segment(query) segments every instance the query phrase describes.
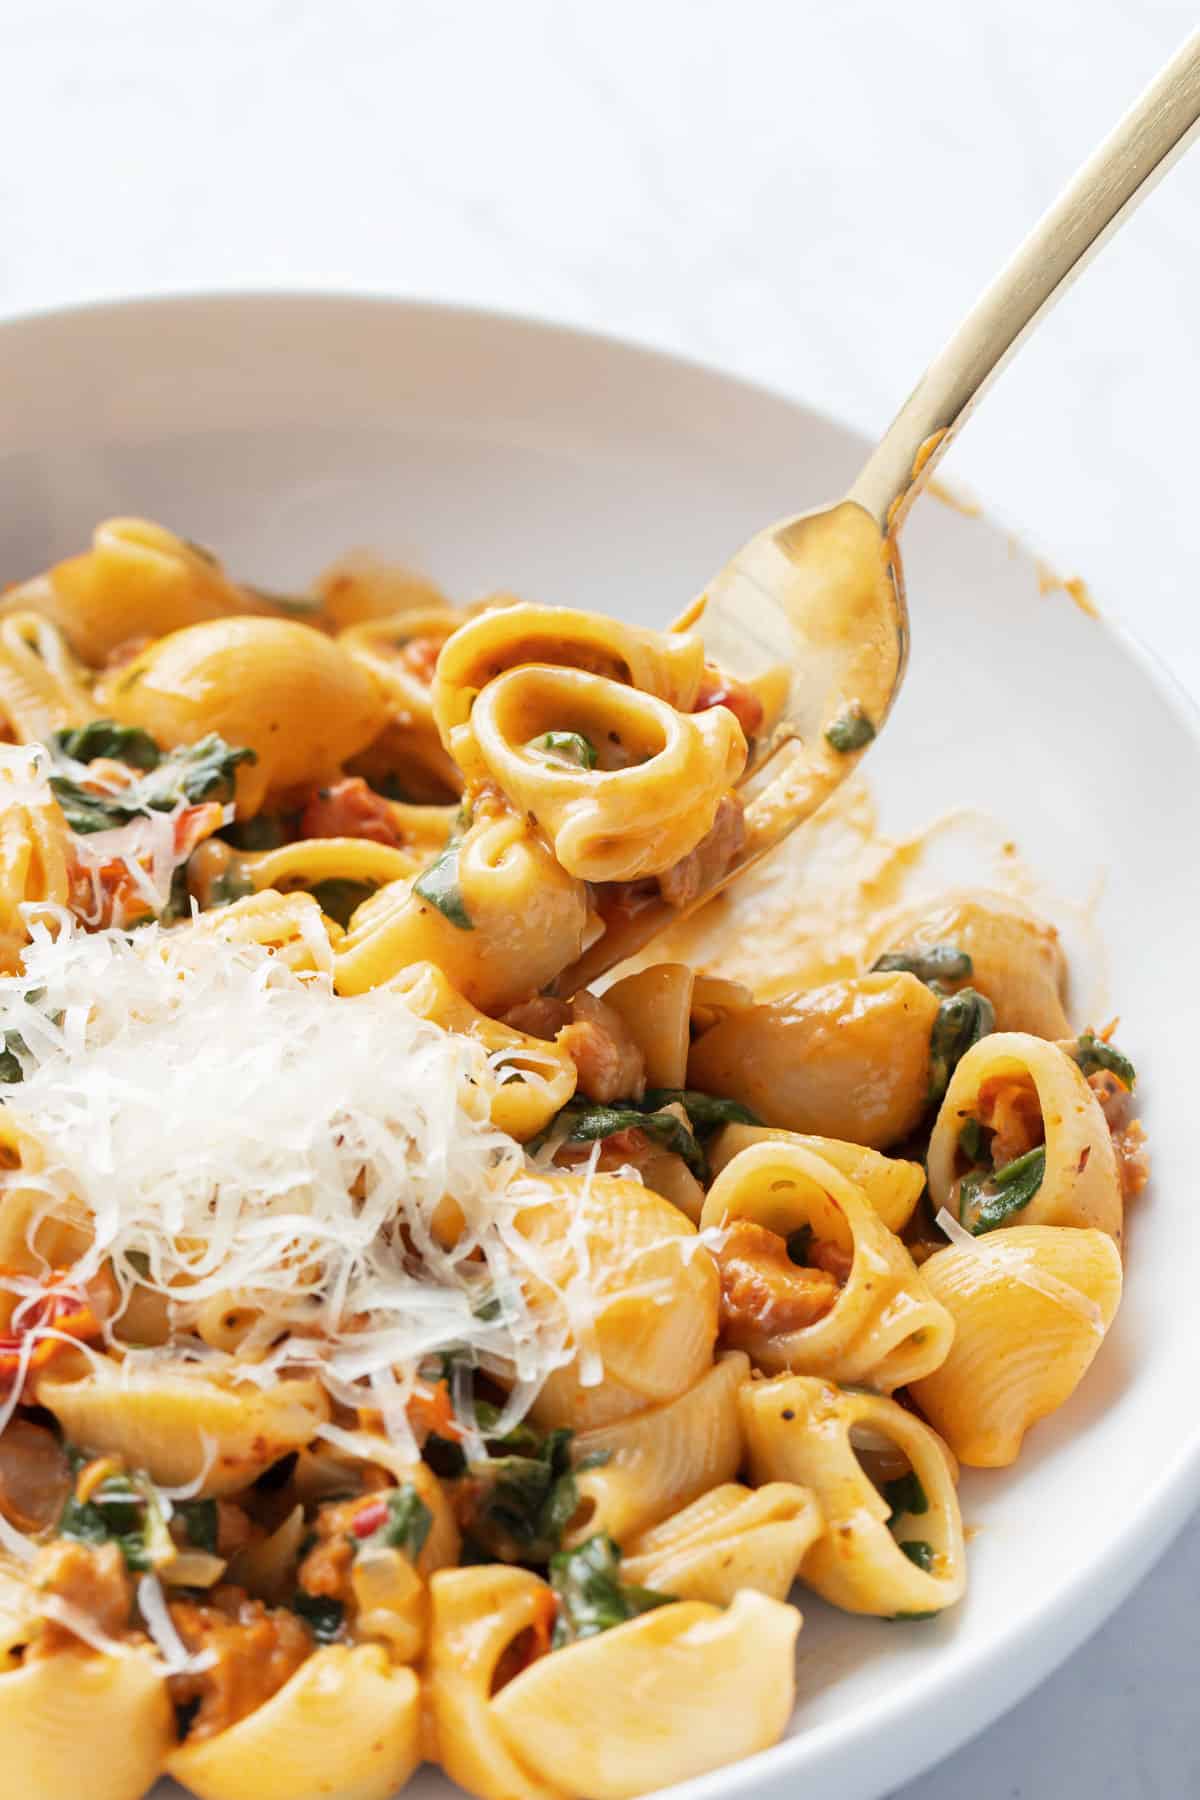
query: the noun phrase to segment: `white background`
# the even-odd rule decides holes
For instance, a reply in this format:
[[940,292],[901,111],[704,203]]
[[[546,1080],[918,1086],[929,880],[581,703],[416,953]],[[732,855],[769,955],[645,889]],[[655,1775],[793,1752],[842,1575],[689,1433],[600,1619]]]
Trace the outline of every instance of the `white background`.
[[[944,336],[1069,174],[1196,21],[1183,0],[719,0],[82,0],[0,0],[0,313],[131,292],[270,285],[346,287],[496,305],[594,326],[706,358],[792,393],[870,432],[879,431]],[[1200,407],[1200,148],[1164,184],[1022,353],[966,434],[945,471],[1131,624],[1196,695],[1200,695],[1195,417]],[[1200,1527],[1193,1525],[1131,1602],[1035,1696],[934,1773],[902,1791],[907,1800],[1185,1800],[1200,1793],[1196,1682],[1200,1661]],[[1096,719],[1097,777],[1120,751],[1121,719]],[[797,492],[797,509],[828,497]]]

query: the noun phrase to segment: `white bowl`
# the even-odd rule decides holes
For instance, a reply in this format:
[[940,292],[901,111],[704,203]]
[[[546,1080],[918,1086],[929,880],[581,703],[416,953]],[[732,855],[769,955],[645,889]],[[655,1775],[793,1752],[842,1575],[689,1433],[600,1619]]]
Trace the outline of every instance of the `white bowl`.
[[[483,314],[357,299],[251,296],[153,301],[33,317],[0,327],[0,570],[14,579],[81,545],[100,516],[146,513],[219,550],[237,572],[275,588],[304,580],[343,547],[363,545],[422,564],[456,593],[503,585],[536,597],[663,623],[756,527],[840,493],[866,448],[851,432],[782,399],[710,371],[598,338]],[[946,806],[978,802],[1004,821],[1050,887],[1080,897],[1103,877],[1096,915],[1108,948],[1107,983],[1142,1080],[1156,1179],[1133,1219],[1125,1307],[1076,1400],[1033,1434],[1016,1470],[963,1481],[973,1583],[964,1606],[941,1622],[913,1628],[846,1619],[808,1601],[792,1734],[775,1750],[677,1789],[690,1798],[802,1791],[812,1800],[877,1797],[957,1746],[1038,1682],[1113,1609],[1154,1560],[1200,1494],[1200,1309],[1195,1302],[1194,1031],[1190,935],[1200,915],[1195,793],[1200,792],[1200,726],[1170,684],[1120,632],[1087,617],[1062,594],[1041,595],[1034,565],[1000,530],[924,500],[905,538],[914,645],[908,684],[869,769],[887,823],[909,828]],[[415,1800],[450,1791],[427,1771],[411,1787]]]

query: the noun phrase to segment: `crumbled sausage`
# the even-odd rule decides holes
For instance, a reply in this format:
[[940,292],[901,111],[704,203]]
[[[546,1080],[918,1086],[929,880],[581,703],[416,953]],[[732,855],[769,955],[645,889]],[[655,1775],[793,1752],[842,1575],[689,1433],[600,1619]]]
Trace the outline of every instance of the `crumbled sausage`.
[[207,1604],[178,1600],[168,1608],[182,1641],[193,1655],[208,1653],[213,1660],[199,1670],[169,1676],[168,1686],[172,1701],[177,1708],[195,1707],[187,1732],[190,1743],[212,1737],[253,1712],[275,1694],[312,1652],[314,1642],[303,1622],[287,1608],[269,1608],[239,1588],[228,1586],[216,1589]]
[[[716,1255],[721,1281],[721,1326],[726,1341],[735,1345],[757,1337],[785,1334],[813,1324],[831,1310],[841,1289],[837,1277],[826,1268],[798,1265],[790,1259],[785,1239],[750,1220],[735,1220]],[[815,1242],[809,1255],[818,1249]]]
[[[127,1630],[132,1613],[133,1589],[123,1555],[117,1544],[91,1545],[60,1538],[39,1549],[29,1572],[31,1585],[37,1592],[62,1600],[105,1635],[115,1638]],[[78,1648],[79,1642],[68,1626],[50,1618],[29,1654],[36,1656],[51,1654],[68,1647]]]
[[657,879],[662,899],[675,908],[680,909],[689,906],[723,876],[744,847],[746,834],[743,803],[739,795],[731,791],[723,796],[718,805],[712,827],[696,847]]

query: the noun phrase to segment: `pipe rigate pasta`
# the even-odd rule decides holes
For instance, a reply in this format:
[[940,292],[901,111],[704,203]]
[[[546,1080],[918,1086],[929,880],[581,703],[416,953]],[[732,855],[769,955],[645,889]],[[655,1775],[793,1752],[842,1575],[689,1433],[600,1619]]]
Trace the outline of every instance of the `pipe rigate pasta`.
[[381,985],[401,969],[423,960],[436,963],[467,1001],[494,1014],[537,991],[579,954],[589,930],[590,914],[585,886],[562,869],[523,819],[489,807],[418,878],[389,884],[361,905],[336,957],[335,979],[339,992],[353,995]]
[[685,1392],[656,1406],[580,1432],[576,1444],[584,1469],[575,1479],[581,1507],[564,1534],[564,1544],[578,1544],[598,1530],[624,1543],[716,1485],[731,1480],[742,1462],[743,1442],[736,1396],[749,1375],[749,1359],[737,1351],[720,1355],[712,1366]]
[[[789,1716],[794,1700],[794,1645],[801,1621],[796,1610],[748,1589],[738,1594],[726,1611],[693,1600],[665,1606],[533,1664],[500,1692],[491,1706],[498,1729],[536,1775],[548,1780],[567,1770],[572,1791],[588,1800],[623,1800],[696,1775],[775,1743]],[[581,1718],[576,1697],[582,1691],[590,1697],[586,1718]],[[722,1705],[714,1712],[710,1697],[718,1691]]]
[[197,1484],[200,1494],[220,1497],[243,1489],[275,1461],[307,1444],[330,1414],[327,1399],[318,1381],[296,1377],[263,1390],[250,1383],[238,1385],[165,1365],[152,1372],[131,1375],[112,1359],[92,1355],[79,1369],[54,1366],[36,1379],[37,1401],[57,1418],[70,1441],[98,1454],[119,1456],[130,1467],[146,1470],[153,1480],[169,1485]]
[[[487,683],[475,702],[470,723],[471,746],[458,739],[460,760],[494,780],[515,808],[535,819],[563,869],[593,882],[631,881],[665,873],[696,847],[713,826],[719,803],[741,773],[746,761],[746,742],[734,715],[722,706],[691,716],[646,693],[579,670],[533,666],[512,670]],[[558,754],[552,744],[566,734],[594,748],[581,765]]]
[[294,1800],[302,1793],[328,1793],[342,1800],[393,1800],[421,1760],[421,1686],[411,1668],[392,1666],[380,1645],[330,1645],[317,1650],[276,1694],[251,1714],[217,1735],[173,1750],[166,1761],[167,1772],[202,1800]]
[[910,973],[865,975],[775,1001],[731,1011],[695,1041],[689,1061],[689,1085],[730,1096],[746,1105],[767,1124],[883,1149],[896,1145],[918,1126],[928,1105],[931,1030],[939,1007],[936,996]]
[[159,742],[186,746],[215,733],[228,743],[250,748],[256,757],[237,772],[238,815],[248,818],[260,810],[268,796],[330,778],[344,761],[366,746],[386,724],[386,703],[371,677],[321,632],[292,620],[231,617],[191,626],[169,634],[98,681],[97,704],[121,723],[143,729]]
[[[761,1140],[730,1160],[708,1192],[701,1224],[726,1229],[726,1241],[717,1255],[722,1267],[722,1327],[725,1340],[746,1350],[761,1369],[824,1375],[836,1381],[868,1382],[887,1393],[937,1367],[946,1358],[954,1323],[928,1289],[906,1248],[883,1222],[862,1190],[830,1161],[795,1140]],[[792,1254],[798,1232],[806,1239],[803,1254]]]
[[955,1339],[943,1364],[913,1385],[914,1398],[960,1459],[973,1467],[1002,1467],[1015,1461],[1028,1428],[1061,1406],[1074,1391],[1099,1350],[1119,1304],[1122,1287],[1122,1261],[1111,1237],[1104,1232],[1067,1226],[1020,1225],[935,1252],[922,1267],[930,1289],[955,1320]]
[[27,1658],[20,1666],[0,1674],[0,1735],[6,1758],[5,1790],[12,1800],[76,1800],[84,1770],[88,1794],[98,1800],[140,1800],[162,1772],[172,1740],[171,1711],[160,1667],[153,1655],[133,1648],[119,1656],[99,1655],[85,1649],[64,1649],[52,1657]]
[[[746,1385],[740,1397],[751,1471],[755,1481],[799,1483],[813,1491],[823,1523],[804,1559],[800,1577],[826,1599],[846,1610],[892,1618],[940,1612],[961,1598],[966,1582],[965,1550],[953,1459],[935,1432],[906,1409],[880,1395],[843,1391],[832,1383],[808,1376],[786,1376]],[[867,1472],[874,1461],[876,1477]]]
[[[1017,1224],[1092,1227],[1108,1232],[1120,1245],[1123,1225],[1123,1198],[1111,1133],[1098,1099],[1076,1062],[1057,1045],[1025,1033],[998,1033],[980,1040],[960,1061],[941,1106],[930,1141],[928,1159],[929,1190],[935,1208],[945,1207],[968,1228],[988,1230]],[[1004,1177],[1023,1157],[1032,1164],[1029,1182]],[[977,1145],[968,1132],[972,1124],[983,1133]]]
[[659,633],[619,623],[603,615],[523,603],[485,611],[453,635],[439,659],[433,687],[433,711],[446,748],[457,759],[457,731],[469,722],[478,694],[502,673],[518,667],[537,665],[586,671],[656,698],[688,713],[698,693],[704,666],[703,644],[692,632]]
[[[532,1248],[529,1296],[534,1307],[552,1304],[553,1294],[586,1280],[589,1298],[573,1337],[573,1355],[547,1375],[532,1408],[532,1418],[545,1427],[565,1426],[582,1431],[685,1393],[710,1365],[717,1332],[718,1281],[711,1259],[696,1241],[695,1227],[670,1203],[632,1180],[611,1175],[557,1176],[546,1182],[536,1203],[517,1215],[516,1227]],[[604,1382],[594,1379],[602,1364]]]
[[516,1641],[527,1635],[544,1646],[548,1641],[555,1610],[554,1595],[545,1582],[528,1570],[509,1567],[488,1566],[442,1571],[431,1582],[432,1615],[427,1682],[437,1759],[450,1777],[481,1800],[558,1800],[576,1791],[566,1771],[545,1776],[528,1768],[495,1716],[494,1684],[504,1656]]
[[790,1482],[768,1482],[754,1491],[735,1482],[721,1484],[657,1525],[639,1534],[627,1547],[621,1565],[623,1579],[683,1598],[729,1606],[740,1589],[752,1589],[780,1602],[786,1599],[807,1553],[823,1529],[822,1515],[813,1490]]
[[47,739],[55,731],[82,725],[95,716],[96,708],[85,684],[84,675],[55,625],[35,611],[0,612],[0,726],[5,737],[25,744]]
[[724,1126],[710,1148],[709,1162],[712,1175],[717,1176],[739,1153],[757,1143],[774,1141],[793,1142],[833,1165],[860,1190],[889,1231],[898,1235],[909,1221],[925,1186],[926,1175],[920,1164],[882,1154],[857,1143],[787,1132],[779,1128],[734,1123]]
[[47,572],[15,587],[0,602],[0,614],[28,609],[40,614],[65,635],[78,657],[95,668],[101,666],[114,650],[148,636],[160,636],[203,621],[263,609],[264,602],[229,581],[214,555],[147,520],[122,517],[102,521],[94,530],[91,548],[54,565]]

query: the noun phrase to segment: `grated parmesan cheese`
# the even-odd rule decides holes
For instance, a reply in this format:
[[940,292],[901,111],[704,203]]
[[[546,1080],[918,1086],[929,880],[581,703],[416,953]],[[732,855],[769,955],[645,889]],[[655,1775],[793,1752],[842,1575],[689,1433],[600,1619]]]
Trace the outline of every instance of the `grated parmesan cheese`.
[[[505,1421],[515,1423],[549,1370],[567,1359],[574,1337],[595,1380],[591,1299],[581,1232],[577,1273],[558,1305],[527,1305],[528,1276],[549,1286],[544,1255],[516,1227],[516,1215],[552,1193],[516,1142],[491,1126],[482,1097],[488,1062],[481,1047],[412,1014],[399,994],[380,989],[348,999],[335,996],[328,974],[296,974],[261,945],[231,945],[193,927],[85,933],[67,916],[31,910],[24,972],[0,978],[0,1033],[18,1033],[24,1078],[9,1100],[47,1155],[42,1173],[10,1172],[0,1182],[43,1189],[45,1212],[75,1195],[91,1213],[95,1241],[71,1273],[83,1283],[109,1261],[124,1298],[139,1280],[169,1297],[175,1330],[169,1348],[126,1350],[125,1367],[134,1379],[168,1356],[174,1369],[268,1385],[289,1370],[316,1372],[335,1402],[378,1410],[394,1447],[414,1450],[405,1410],[424,1360],[452,1348],[514,1383]],[[195,1329],[202,1304],[229,1300],[261,1314],[235,1357],[202,1343]],[[451,1194],[466,1224],[452,1249],[439,1242],[434,1214]],[[3,1284],[29,1295],[29,1277],[4,1277]],[[120,1306],[107,1331],[119,1340]]]

